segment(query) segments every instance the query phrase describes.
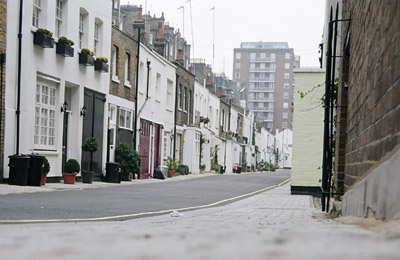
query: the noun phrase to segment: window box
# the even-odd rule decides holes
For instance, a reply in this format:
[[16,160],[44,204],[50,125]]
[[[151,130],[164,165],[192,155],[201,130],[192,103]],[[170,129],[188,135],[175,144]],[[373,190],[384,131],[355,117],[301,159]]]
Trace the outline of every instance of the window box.
[[109,68],[109,65],[105,62],[97,59],[95,62],[94,67],[95,70],[101,72],[108,72]]
[[34,34],[34,44],[37,45],[41,46],[43,48],[53,48],[54,46],[54,40],[52,37],[52,33],[45,29],[43,29],[39,28]]
[[87,66],[94,66],[94,59],[91,55],[84,53],[80,53],[79,56],[79,63],[84,65]]
[[74,57],[74,49],[73,47],[68,45],[69,44],[61,43],[57,43],[56,46],[56,53],[61,55],[65,57]]

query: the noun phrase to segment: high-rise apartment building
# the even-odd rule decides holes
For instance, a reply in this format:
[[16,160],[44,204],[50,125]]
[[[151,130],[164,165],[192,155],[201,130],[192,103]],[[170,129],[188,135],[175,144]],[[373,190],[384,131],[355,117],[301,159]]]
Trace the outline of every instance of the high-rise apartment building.
[[255,115],[255,121],[261,126],[263,126],[271,131],[280,130],[287,128],[292,129],[292,113],[293,91],[294,77],[293,68],[299,67],[300,59],[299,55],[295,57],[293,49],[289,47],[287,42],[241,42],[241,48],[234,48],[233,67],[233,80],[238,83],[245,100],[247,104],[247,108],[253,111]]

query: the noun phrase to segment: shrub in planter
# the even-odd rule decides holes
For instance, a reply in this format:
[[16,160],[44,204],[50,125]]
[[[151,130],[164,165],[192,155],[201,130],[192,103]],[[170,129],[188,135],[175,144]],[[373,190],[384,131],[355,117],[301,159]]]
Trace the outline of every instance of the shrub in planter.
[[45,156],[44,166],[43,164],[42,179],[42,183],[40,184],[44,185],[46,184],[47,176],[50,170],[50,165],[47,158]]
[[79,56],[79,63],[84,65],[87,66],[93,66],[94,64],[94,60],[93,55],[94,57],[94,52],[89,50],[90,49],[84,48],[82,48],[80,53]]
[[168,169],[168,177],[170,178],[174,175],[179,163],[175,158],[169,157],[165,160],[165,165]]
[[71,40],[70,40],[64,36],[62,36],[58,38],[58,42],[56,46],[56,53],[66,57],[73,57],[74,55],[74,48],[72,47],[74,44],[75,43]]
[[93,153],[97,151],[98,149],[98,145],[99,145],[95,137],[90,137],[88,138],[87,138],[82,146],[82,150],[90,153],[90,158],[89,167],[90,168],[85,171],[82,171],[82,181],[85,183],[92,183],[94,176],[94,172],[92,171],[93,157]]
[[108,72],[108,63],[107,65],[108,59],[105,57],[97,57],[95,61],[95,70],[102,72]]
[[126,143],[122,142],[116,147],[115,154],[115,161],[120,164],[122,175],[121,180],[126,181],[133,179],[135,174],[139,175],[140,173],[140,157],[138,153],[131,148],[131,146]]
[[64,166],[64,174],[63,172],[64,179],[64,183],[67,184],[74,184],[76,175],[77,174],[80,172],[80,165],[78,161],[74,159],[68,159]]
[[37,45],[38,45],[44,48],[53,48],[54,46],[54,40],[52,37],[52,32],[46,29],[42,28],[38,28],[34,34],[34,44]]

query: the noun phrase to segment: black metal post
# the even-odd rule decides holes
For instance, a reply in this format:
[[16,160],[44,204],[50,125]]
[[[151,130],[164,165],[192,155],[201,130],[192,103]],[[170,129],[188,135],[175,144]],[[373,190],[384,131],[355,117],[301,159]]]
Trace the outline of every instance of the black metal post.
[[177,120],[178,102],[178,96],[179,80],[179,76],[180,75],[176,74],[176,86],[175,97],[175,101],[174,124],[174,128],[173,137],[174,141],[173,146],[173,159],[175,159],[176,143],[176,130]]
[[146,91],[146,100],[148,99],[149,95],[149,82],[150,70],[150,66],[151,62],[149,61],[147,61],[147,76]]
[[323,154],[323,161],[322,178],[322,182],[321,189],[322,187],[321,197],[321,201],[322,211],[325,211],[326,194],[330,192],[327,190],[328,178],[329,172],[328,174],[329,156],[329,122],[330,112],[329,108],[330,104],[329,102],[330,98],[330,85],[331,75],[332,43],[332,7],[330,13],[330,21],[328,27],[328,31],[327,54],[326,66],[325,81],[325,91],[324,124],[324,131]]

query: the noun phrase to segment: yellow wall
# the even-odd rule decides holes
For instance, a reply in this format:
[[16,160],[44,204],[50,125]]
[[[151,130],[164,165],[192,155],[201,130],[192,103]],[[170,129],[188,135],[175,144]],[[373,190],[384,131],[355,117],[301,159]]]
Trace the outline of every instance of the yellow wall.
[[[325,84],[325,71],[318,68],[302,69],[295,70],[295,76],[296,82],[294,90],[294,103],[293,126],[293,154],[291,184],[293,186],[305,186],[312,187],[322,185],[319,181],[321,177],[323,141],[323,122],[324,112],[320,102],[320,97],[324,94]],[[307,94],[302,100],[298,93],[299,89]]]

